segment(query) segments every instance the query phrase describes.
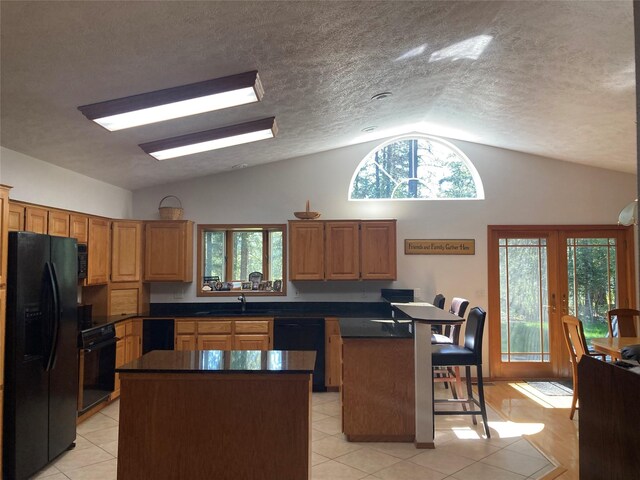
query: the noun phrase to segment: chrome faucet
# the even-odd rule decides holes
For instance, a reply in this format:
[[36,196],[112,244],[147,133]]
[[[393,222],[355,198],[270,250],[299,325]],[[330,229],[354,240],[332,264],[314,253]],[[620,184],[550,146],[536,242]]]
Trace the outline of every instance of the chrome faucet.
[[236,298],[241,302],[241,311],[243,314],[246,310],[246,303],[247,301],[244,293],[241,294],[241,295]]

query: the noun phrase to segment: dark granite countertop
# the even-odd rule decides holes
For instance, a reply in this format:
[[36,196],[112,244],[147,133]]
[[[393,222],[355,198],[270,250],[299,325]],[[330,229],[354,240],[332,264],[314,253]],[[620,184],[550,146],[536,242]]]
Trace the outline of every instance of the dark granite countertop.
[[[151,304],[150,312],[143,314],[131,314],[108,316],[92,316],[91,323],[87,323],[80,326],[80,331],[109,324],[113,324],[136,317],[148,319],[183,318],[214,318],[218,317],[231,318],[256,317],[310,319],[332,317],[349,318],[373,318],[388,319],[392,317],[390,303],[385,302],[250,302],[246,304],[246,311],[242,312],[240,303],[181,303]],[[407,317],[401,313],[397,313],[396,317]]]
[[400,312],[415,321],[434,324],[459,324],[464,322],[464,319],[456,315],[427,303],[402,303],[398,304],[391,304],[395,312]]
[[279,374],[312,373],[314,368],[316,352],[312,351],[281,351],[277,350],[263,351],[223,351],[219,350],[187,351],[154,350],[123,366],[116,368],[116,372],[125,373],[212,373],[223,374],[256,373]]
[[400,323],[395,323],[393,320],[380,318],[347,318],[339,318],[340,330],[342,338],[413,338],[413,329],[412,321],[408,320],[399,320]]
[[239,302],[210,303],[154,303],[150,305],[150,317],[214,317],[218,316],[229,317],[256,316],[310,318],[339,317],[370,317],[391,318],[391,305],[387,302],[260,302],[247,300],[245,313],[241,311],[241,306]]

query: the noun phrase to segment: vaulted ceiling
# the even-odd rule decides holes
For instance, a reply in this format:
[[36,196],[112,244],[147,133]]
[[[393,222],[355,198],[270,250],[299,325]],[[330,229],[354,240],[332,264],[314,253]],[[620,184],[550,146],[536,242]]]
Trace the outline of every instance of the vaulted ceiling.
[[[239,164],[256,165],[333,149],[370,139],[413,130],[627,172],[636,171],[634,32],[631,1],[599,2],[495,1],[491,2],[393,1],[330,2],[320,1],[277,2],[193,1],[140,2],[90,1],[49,2],[5,1],[1,2],[1,105],[0,142],[3,146],[130,190],[225,171]],[[266,93],[262,102],[110,133],[88,120],[77,110],[77,106],[254,70],[258,70]],[[278,138],[159,162],[141,151],[137,144],[262,118],[275,115],[279,128]],[[379,92],[393,92],[386,100],[371,100]],[[377,129],[367,134],[361,130],[373,125]]]

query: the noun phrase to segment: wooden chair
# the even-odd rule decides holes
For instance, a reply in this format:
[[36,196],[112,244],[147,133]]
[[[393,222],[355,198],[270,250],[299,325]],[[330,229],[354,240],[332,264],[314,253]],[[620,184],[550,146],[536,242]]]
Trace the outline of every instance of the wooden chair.
[[601,354],[591,354],[588,350],[587,344],[582,323],[576,316],[566,315],[562,317],[563,336],[569,352],[572,369],[573,385],[573,396],[569,419],[573,419],[577,407],[578,393],[578,364],[583,355],[598,356],[604,359],[605,355]]
[[609,337],[634,337],[638,336],[636,326],[636,317],[640,317],[640,311],[634,309],[621,308],[608,311],[608,321]]

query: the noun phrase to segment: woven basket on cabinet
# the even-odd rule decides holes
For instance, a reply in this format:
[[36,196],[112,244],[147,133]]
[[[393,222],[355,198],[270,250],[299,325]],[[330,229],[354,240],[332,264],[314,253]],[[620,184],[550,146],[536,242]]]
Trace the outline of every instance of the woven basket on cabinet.
[[[183,210],[181,202],[179,198],[172,195],[168,195],[163,198],[160,202],[158,207],[160,218],[163,220],[180,220],[183,215]],[[173,198],[177,200],[179,207],[175,207],[163,206],[164,201],[169,198]]]

